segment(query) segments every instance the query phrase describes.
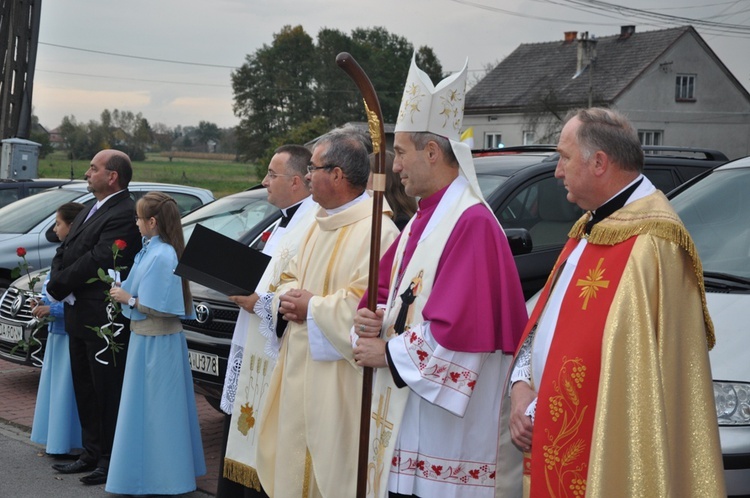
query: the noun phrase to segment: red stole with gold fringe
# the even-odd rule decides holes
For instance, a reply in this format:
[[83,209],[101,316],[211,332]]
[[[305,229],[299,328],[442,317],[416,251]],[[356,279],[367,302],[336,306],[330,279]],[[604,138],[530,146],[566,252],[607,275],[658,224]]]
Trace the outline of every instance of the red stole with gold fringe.
[[[543,382],[538,388],[538,396],[532,441],[531,460],[524,460],[524,472],[531,474],[530,497],[549,497],[584,496],[599,383],[602,340],[609,310],[636,238],[632,237],[616,246],[587,245],[582,254],[564,296],[554,335],[544,370]],[[532,314],[535,323],[548,298],[552,282],[548,282],[543,295]],[[574,241],[569,241],[559,261],[564,261],[576,245]]]

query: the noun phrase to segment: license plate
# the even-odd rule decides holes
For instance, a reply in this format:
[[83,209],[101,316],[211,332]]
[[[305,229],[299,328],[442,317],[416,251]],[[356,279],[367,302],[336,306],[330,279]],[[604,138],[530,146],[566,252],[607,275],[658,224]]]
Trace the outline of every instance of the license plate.
[[192,371],[204,373],[219,377],[219,356],[191,350],[188,350],[190,367]]
[[4,323],[0,323],[0,339],[6,340],[15,343],[23,339],[23,330],[21,326],[13,325]]

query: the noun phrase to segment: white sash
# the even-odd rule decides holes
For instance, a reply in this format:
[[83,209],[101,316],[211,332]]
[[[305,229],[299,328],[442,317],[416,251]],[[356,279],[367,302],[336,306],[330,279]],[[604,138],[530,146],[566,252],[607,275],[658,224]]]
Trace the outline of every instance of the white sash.
[[[401,307],[400,296],[412,285],[416,298],[407,318],[406,329],[423,321],[421,313],[431,292],[438,264],[446,244],[458,220],[468,208],[483,201],[476,196],[465,177],[459,176],[449,187],[428,222],[409,263],[404,271],[399,271],[409,236],[401,237],[392,269],[391,280],[387,309],[381,336],[387,340],[394,337],[393,325]],[[368,497],[386,497],[390,465],[407,401],[411,390],[407,387],[400,389],[394,384],[392,376],[386,368],[376,372],[373,393],[368,464]],[[404,230],[407,235],[414,218]]]

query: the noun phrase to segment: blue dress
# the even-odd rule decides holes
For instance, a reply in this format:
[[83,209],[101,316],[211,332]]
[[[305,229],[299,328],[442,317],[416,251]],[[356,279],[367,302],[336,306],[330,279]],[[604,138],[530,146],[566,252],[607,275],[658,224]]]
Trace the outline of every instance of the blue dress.
[[[68,454],[73,449],[82,448],[81,429],[73,387],[69,349],[69,338],[64,326],[64,304],[60,302],[51,302],[43,291],[43,304],[50,306],[50,314],[55,320],[48,325],[48,334],[38,389],[30,439],[34,442],[46,445],[46,454]],[[46,291],[46,280],[44,286]]]
[[[206,473],[205,463],[186,342],[183,331],[164,335],[141,335],[134,331],[130,337],[119,412],[107,480],[105,488],[107,492],[122,494],[181,494],[196,490],[196,477]],[[153,236],[138,254],[128,278],[121,286],[132,295],[138,297],[139,305],[163,313],[179,316],[185,316],[181,279],[173,274],[177,259],[174,248]],[[123,305],[123,313],[134,321],[147,319],[147,315]]]

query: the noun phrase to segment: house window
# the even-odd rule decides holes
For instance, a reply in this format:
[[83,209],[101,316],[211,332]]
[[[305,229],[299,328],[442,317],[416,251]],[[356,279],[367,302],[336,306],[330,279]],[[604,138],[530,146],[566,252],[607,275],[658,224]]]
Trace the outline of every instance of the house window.
[[535,135],[533,131],[523,131],[523,145],[531,145],[536,143],[535,140]]
[[484,147],[487,149],[502,147],[501,133],[485,133],[485,138]]
[[663,144],[663,131],[659,130],[639,130],[638,135],[640,143],[645,146],[649,145],[658,146]]
[[676,101],[695,101],[695,75],[677,75],[676,80],[675,97]]

